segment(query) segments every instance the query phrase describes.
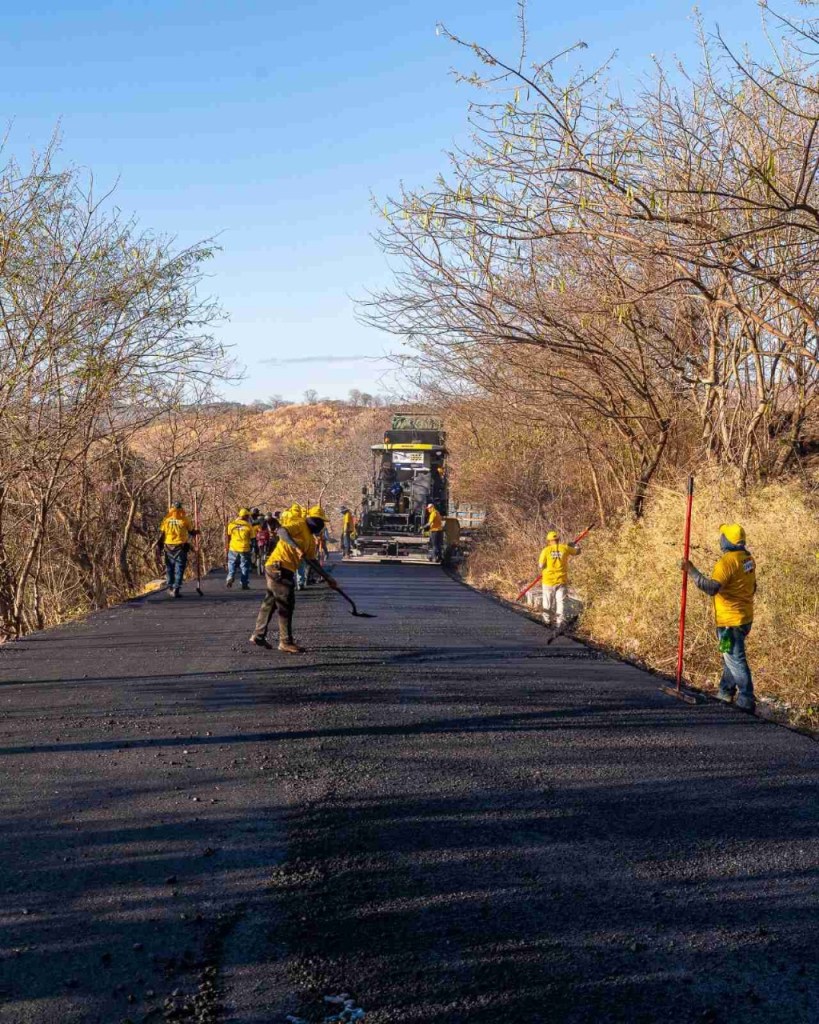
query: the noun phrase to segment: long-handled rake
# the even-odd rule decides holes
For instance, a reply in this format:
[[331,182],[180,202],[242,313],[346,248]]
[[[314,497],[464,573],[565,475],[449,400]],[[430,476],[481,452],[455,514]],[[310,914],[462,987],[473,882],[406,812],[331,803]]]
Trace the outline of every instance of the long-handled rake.
[[335,589],[343,599],[347,601],[352,607],[352,615],[357,617],[370,618],[378,617],[375,614],[358,611],[354,601],[343,591],[336,581],[333,581],[336,585],[330,589]]
[[[682,568],[680,609],[678,633],[678,641],[675,686],[660,686],[663,692],[689,704],[697,704],[698,700],[695,695],[682,688],[687,600],[688,582],[687,568]],[[690,556],[691,545],[690,541],[694,486],[694,478],[692,474],[688,479],[686,492],[687,496],[683,548],[684,561],[687,563]]]
[[203,596],[203,592],[201,586],[201,535],[199,531],[199,516],[198,499],[195,492],[193,497],[194,513],[194,526],[196,533],[194,550],[197,582],[196,587],[196,592],[199,596]]
[[374,614],[359,611],[355,603],[344,591],[338,584],[336,580],[325,570],[321,566],[317,560],[306,558],[303,551],[297,545],[290,534],[282,526],[281,530],[286,536],[289,543],[294,547],[301,557],[311,565],[315,571],[324,578],[332,590],[338,592],[340,596],[352,606],[352,615],[356,617],[369,618],[373,618],[378,617]]

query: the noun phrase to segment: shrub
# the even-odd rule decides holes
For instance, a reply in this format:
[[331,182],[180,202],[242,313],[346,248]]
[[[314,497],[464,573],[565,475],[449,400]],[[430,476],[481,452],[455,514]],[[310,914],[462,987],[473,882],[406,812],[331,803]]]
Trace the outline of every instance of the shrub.
[[[757,560],[758,592],[748,650],[757,694],[786,706],[796,720],[819,726],[819,517],[815,499],[797,483],[775,483],[742,495],[733,481],[711,477],[697,480],[692,531],[692,562],[709,574],[719,555],[719,524],[736,520],[746,527],[749,549]],[[583,554],[572,565],[572,584],[585,605],[577,633],[659,671],[672,674],[675,669],[681,574],[677,566],[682,553],[685,501],[682,491],[655,488],[644,519],[594,531],[583,545]],[[533,578],[541,538],[497,534],[478,546],[469,566],[470,581],[513,598],[518,580]],[[720,664],[710,599],[692,586],[689,590],[686,643],[685,677],[700,688],[714,689],[719,678]]]

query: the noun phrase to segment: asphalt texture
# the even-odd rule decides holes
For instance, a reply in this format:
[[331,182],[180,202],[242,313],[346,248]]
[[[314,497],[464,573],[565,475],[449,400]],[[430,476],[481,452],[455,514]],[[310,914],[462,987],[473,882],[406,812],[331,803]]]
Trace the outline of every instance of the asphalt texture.
[[172,1021],[229,1024],[283,1024],[288,1015],[315,1024],[340,1010],[324,997],[347,994],[369,1024],[534,1024],[538,1022],[814,1022],[819,1020],[819,769],[814,741],[710,701],[692,708],[660,693],[657,679],[562,637],[548,647],[546,629],[455,582],[435,567],[343,564],[337,576],[374,619],[358,619],[322,585],[299,596],[295,633],[309,652],[295,657],[253,648],[247,641],[262,591],[228,591],[211,576],[200,599],[189,583],[180,602],[158,594],[0,648],[0,830],[0,1021],[4,1024],[109,1024]]

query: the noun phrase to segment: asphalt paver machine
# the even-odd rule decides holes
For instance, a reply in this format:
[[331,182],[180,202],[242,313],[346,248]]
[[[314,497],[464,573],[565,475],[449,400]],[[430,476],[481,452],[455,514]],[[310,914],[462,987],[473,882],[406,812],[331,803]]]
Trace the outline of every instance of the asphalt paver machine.
[[362,557],[375,560],[427,562],[428,535],[421,532],[426,518],[426,507],[431,502],[446,518],[449,505],[449,488],[447,479],[445,433],[441,419],[430,416],[395,414],[392,420],[392,429],[385,432],[383,443],[372,446],[373,464],[371,483],[363,488],[357,545]]

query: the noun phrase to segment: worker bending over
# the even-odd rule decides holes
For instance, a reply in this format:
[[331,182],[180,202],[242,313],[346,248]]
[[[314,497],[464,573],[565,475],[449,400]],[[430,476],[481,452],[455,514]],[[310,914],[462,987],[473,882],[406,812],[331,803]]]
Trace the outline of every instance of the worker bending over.
[[226,529],[226,538],[228,542],[228,559],[226,585],[228,588],[232,587],[235,577],[237,566],[240,574],[241,589],[246,590],[250,588],[251,552],[259,527],[252,522],[251,512],[248,508],[242,507],[239,511],[236,519],[229,523]]
[[539,557],[539,566],[542,571],[542,597],[543,619],[547,626],[556,626],[557,630],[562,630],[565,623],[565,611],[568,588],[568,564],[570,557],[581,554],[580,548],[573,543],[567,544],[560,543],[559,532],[552,530],[547,535],[547,543]]
[[426,524],[422,527],[422,532],[429,532],[429,549],[428,560],[441,563],[443,555],[443,545],[444,527],[442,515],[433,504],[429,503],[426,507],[428,518]]
[[274,612],[278,615],[279,640],[278,651],[296,654],[304,651],[294,640],[292,626],[295,603],[295,576],[302,559],[327,582],[332,589],[337,589],[337,584],[316,560],[316,537],[324,530],[326,519],[322,506],[314,506],[305,513],[301,506],[295,505],[281,515],[279,527],[276,532],[277,542],[267,560],[265,568],[266,591],[250,642],[267,649],[273,649],[267,638],[267,631]]
[[190,548],[189,539],[198,533],[180,502],[172,503],[160,526],[156,548],[158,560],[164,558],[168,593],[174,598],[181,598],[181,589]]
[[752,678],[746,655],[745,641],[752,627],[756,586],[755,561],[746,548],[746,535],[743,527],[735,523],[721,525],[719,541],[722,553],[709,578],[698,570],[690,560],[682,560],[681,565],[699,589],[713,598],[716,631],[723,660],[723,671],[717,694],[718,699],[730,704],[736,696],[736,707],[749,712],[756,710]]

